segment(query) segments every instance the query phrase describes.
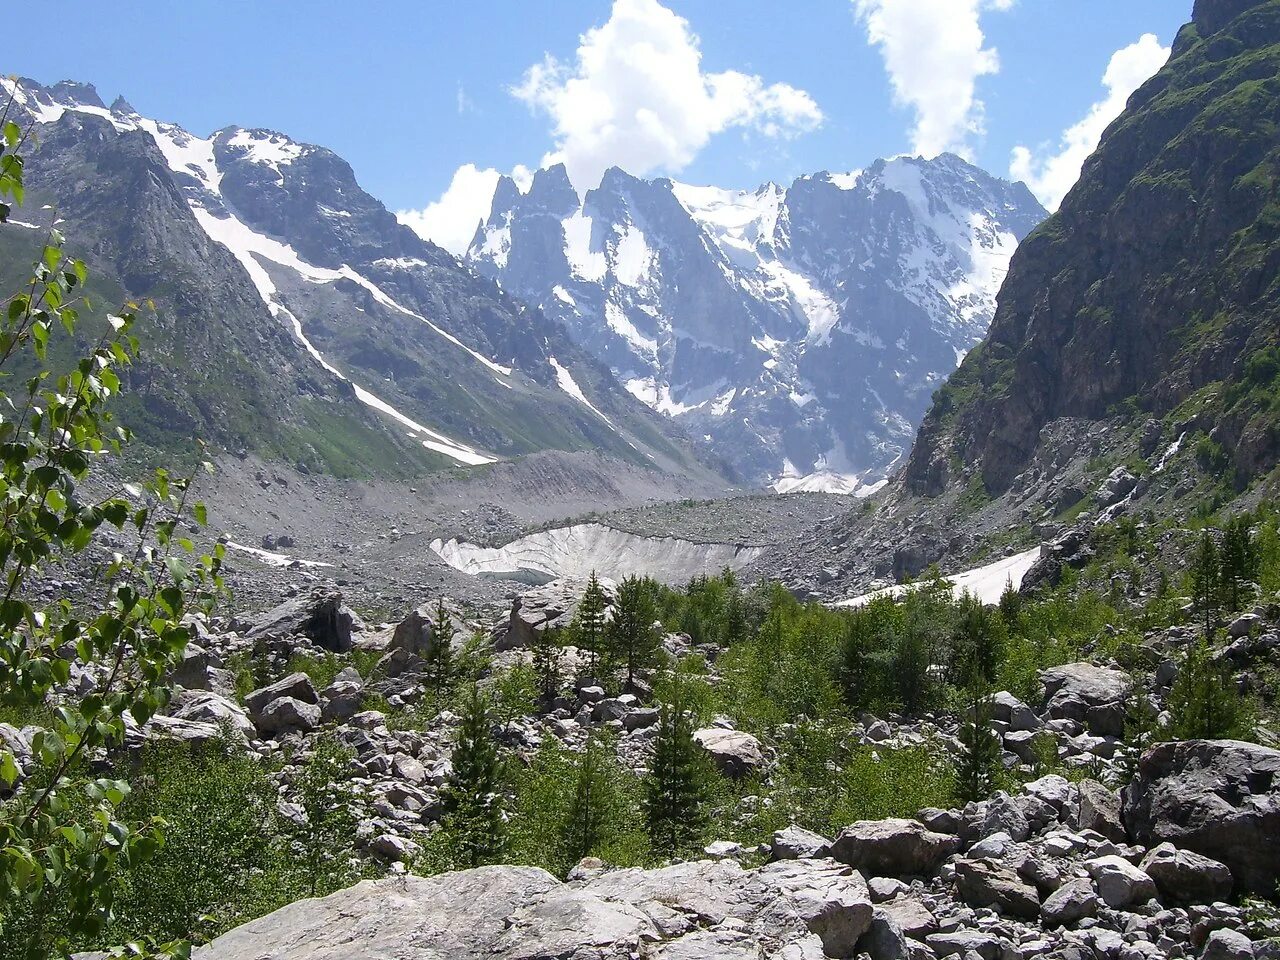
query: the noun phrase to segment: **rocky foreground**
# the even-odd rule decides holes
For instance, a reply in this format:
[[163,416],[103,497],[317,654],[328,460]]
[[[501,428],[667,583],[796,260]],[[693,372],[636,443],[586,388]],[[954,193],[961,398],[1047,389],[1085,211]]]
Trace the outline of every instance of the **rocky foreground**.
[[[990,697],[991,727],[1001,738],[1005,768],[1029,783],[961,808],[920,810],[914,818],[855,822],[830,839],[792,825],[756,849],[722,841],[707,846],[705,860],[640,871],[585,859],[563,882],[539,868],[500,865],[421,879],[404,871],[437,825],[457,718],[444,712],[430,729],[404,729],[390,720],[423,696],[423,656],[432,644],[431,610],[422,607],[394,626],[366,628],[331,588],[316,588],[247,623],[200,624],[201,637],[172,679],[178,688],[166,714],[133,731],[132,745],[157,736],[198,742],[230,736],[242,749],[285,762],[277,775],[282,812],[296,816],[291,784],[320,736],[332,736],[351,752],[351,797],[358,816],[357,843],[391,874],[317,900],[303,900],[231,931],[195,953],[202,960],[318,958],[671,958],[959,958],[969,960],[1280,957],[1274,929],[1250,913],[1247,897],[1274,897],[1280,880],[1280,751],[1248,742],[1197,740],[1161,743],[1144,752],[1124,790],[1111,789],[1129,752],[1122,738],[1130,676],[1116,665],[1066,664],[1041,671],[1041,697],[1030,705],[1003,691]],[[525,754],[550,737],[576,749],[594,726],[615,731],[620,760],[637,770],[646,766],[658,713],[647,692],[608,697],[565,649],[567,674],[578,677],[549,712],[514,718],[502,732],[508,747]],[[296,672],[238,698],[224,664],[240,650],[275,659],[306,648],[330,652],[376,651],[381,658],[367,677],[348,666],[323,690]],[[568,621],[580,595],[572,584],[560,582],[525,592],[486,633],[496,670],[525,658],[538,633]],[[726,777],[770,776],[771,747],[719,717],[694,737]],[[958,750],[954,720],[865,717],[850,734],[874,750],[929,743]],[[1280,634],[1271,607],[1261,606],[1233,621],[1222,655],[1247,675],[1272,660]],[[1149,635],[1141,648],[1153,671],[1148,698],[1162,706],[1189,628],[1175,627]],[[1033,778],[1038,737],[1052,743],[1064,773]],[[0,724],[0,736],[23,765],[31,750],[24,731]],[[689,637],[669,633],[663,642],[670,656],[688,652]],[[459,632],[483,628],[459,618]],[[714,664],[715,650],[697,648]]]
[[1054,774],[1029,783],[1017,796],[1003,793],[960,810],[923,810],[918,818],[855,822],[830,841],[793,826],[775,835],[766,864],[752,868],[723,857],[653,869],[612,870],[598,861],[584,860],[563,883],[541,869],[515,866],[486,867],[427,878],[403,876],[365,882],[322,899],[301,901],[232,931],[194,953],[199,960],[434,958],[571,958],[577,960],[642,957],[681,960],[752,958],[958,958],[976,960],[1196,957],[1217,960],[1280,956],[1276,942],[1251,942],[1244,909],[1227,901],[1236,892],[1274,887],[1280,863],[1280,752],[1244,743],[1196,741],[1161,746],[1144,757],[1136,784],[1122,798],[1091,780],[1076,785]]

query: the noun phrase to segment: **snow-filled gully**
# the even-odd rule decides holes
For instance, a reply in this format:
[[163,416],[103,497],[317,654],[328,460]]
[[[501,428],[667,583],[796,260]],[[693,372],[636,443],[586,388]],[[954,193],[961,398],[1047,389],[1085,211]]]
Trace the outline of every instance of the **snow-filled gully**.
[[668,583],[682,583],[699,574],[713,574],[727,567],[736,570],[756,559],[765,548],[718,543],[700,543],[669,537],[645,537],[628,533],[597,523],[586,523],[529,534],[501,547],[489,548],[456,540],[434,540],[429,547],[451,566],[467,574],[495,576],[543,583],[561,577],[584,578],[592,573],[615,580],[630,575],[647,575]]

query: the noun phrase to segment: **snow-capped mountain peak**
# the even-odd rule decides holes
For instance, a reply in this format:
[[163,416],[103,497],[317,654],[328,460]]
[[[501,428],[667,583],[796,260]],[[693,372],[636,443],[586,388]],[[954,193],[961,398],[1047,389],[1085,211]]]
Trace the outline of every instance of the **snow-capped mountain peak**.
[[911,434],[934,389],[984,333],[1013,248],[1046,213],[1023,186],[998,180],[950,153],[931,160],[909,157],[878,161],[859,171],[803,177],[787,188],[769,182],[749,191],[635,178],[615,168],[606,172],[599,186],[579,198],[562,166],[540,170],[525,193],[507,178],[498,184],[489,218],[481,225],[466,258],[477,270],[498,280],[508,292],[562,320],[578,340],[610,366],[633,394],[682,424],[747,477],[785,489],[864,490],[884,476],[909,446]]

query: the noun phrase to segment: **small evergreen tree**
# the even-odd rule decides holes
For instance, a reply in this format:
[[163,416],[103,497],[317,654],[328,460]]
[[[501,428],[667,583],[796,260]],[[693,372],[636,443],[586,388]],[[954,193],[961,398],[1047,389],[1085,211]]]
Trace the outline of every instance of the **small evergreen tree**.
[[541,706],[545,709],[549,708],[559,694],[563,679],[561,663],[561,650],[558,633],[552,630],[535,631],[531,646],[532,666]]
[[456,630],[442,598],[438,601],[436,612],[431,623],[431,644],[426,657],[426,679],[430,688],[438,692],[448,691],[456,675],[453,660],[453,641]]
[[593,569],[582,598],[575,613],[572,627],[577,646],[588,653],[590,671],[594,676],[598,668],[600,655],[604,652],[605,633],[607,624],[606,613],[608,605],[607,597]]
[[583,751],[578,758],[574,771],[573,793],[563,827],[563,840],[567,851],[574,863],[590,855],[607,841],[617,815],[617,794],[612,781],[613,765],[610,746],[589,735]]
[[1171,721],[1170,731],[1174,739],[1246,739],[1252,735],[1252,716],[1247,703],[1241,699],[1226,668],[1213,660],[1207,642],[1202,641],[1189,649],[1183,660],[1179,674],[1170,691],[1168,705]]
[[1218,628],[1220,617],[1220,603],[1222,594],[1221,579],[1221,566],[1217,548],[1212,534],[1207,528],[1203,533],[1191,565],[1192,598],[1193,610],[1203,630],[1204,637],[1209,640]]
[[1138,763],[1142,755],[1154,740],[1158,721],[1158,711],[1135,678],[1131,682],[1125,698],[1125,715],[1123,745],[1119,758],[1120,773],[1124,783],[1130,783],[1136,775]]
[[961,747],[956,769],[956,792],[958,801],[966,802],[984,799],[992,793],[1003,772],[1001,761],[1002,749],[1000,739],[992,728],[989,700],[985,694],[973,693],[970,718],[961,728],[959,736]]
[[959,600],[957,622],[953,637],[953,646],[956,676],[960,686],[984,689],[995,683],[1004,655],[1004,624],[977,598],[966,591]]
[[1224,529],[1221,556],[1221,571],[1220,584],[1222,605],[1226,611],[1240,611],[1252,598],[1259,571],[1259,553],[1251,531],[1250,516],[1240,515],[1231,519]]
[[661,704],[659,726],[649,773],[644,784],[643,811],[652,848],[662,854],[673,856],[695,844],[701,835],[705,824],[705,809],[710,773],[706,757],[694,739],[692,717],[684,704],[683,685],[677,668],[672,679],[670,701]]
[[299,779],[297,797],[305,818],[295,834],[294,841],[301,849],[309,897],[323,896],[349,884],[356,876],[353,868],[354,852],[352,843],[358,823],[341,783],[345,780],[352,755],[331,736],[326,736],[318,742]]
[[503,764],[493,733],[490,705],[477,685],[472,685],[462,706],[461,722],[452,756],[452,771],[443,791],[443,806],[445,814],[445,828],[456,841],[458,861],[473,867],[497,861],[504,849],[506,836]]
[[660,646],[658,633],[655,627],[656,607],[652,582],[630,575],[619,584],[614,615],[607,629],[608,650],[611,657],[625,666],[627,690],[633,688],[637,671],[651,667],[656,661]]

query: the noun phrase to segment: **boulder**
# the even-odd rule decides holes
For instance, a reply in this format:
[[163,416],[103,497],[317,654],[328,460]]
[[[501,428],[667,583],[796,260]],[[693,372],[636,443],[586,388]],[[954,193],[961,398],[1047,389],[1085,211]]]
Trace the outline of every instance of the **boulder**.
[[1158,744],[1141,757],[1134,782],[1124,791],[1123,820],[1131,841],[1150,847],[1165,841],[1221,862],[1230,870],[1237,891],[1272,896],[1280,879],[1280,751],[1255,744],[1233,741],[1196,740]]
[[1047,927],[1057,927],[1072,924],[1084,918],[1096,916],[1100,904],[1092,882],[1086,878],[1079,878],[1067,882],[1051,893],[1044,901],[1041,907],[1041,918]]
[[[514,599],[505,629],[495,640],[495,651],[529,648],[538,634],[549,629],[559,629],[569,626],[587,585],[587,581],[562,577],[521,594]],[[601,586],[608,595],[614,590],[611,582],[601,579]]]
[[1041,906],[1039,896],[1035,888],[1024,882],[1012,871],[998,865],[978,860],[960,859],[956,861],[955,882],[957,891],[963,901],[973,907],[994,906],[1004,914],[1025,919],[1035,919],[1040,916]]
[[1086,861],[1085,868],[1093,879],[1104,902],[1110,907],[1118,909],[1137,904],[1143,904],[1157,896],[1157,888],[1150,876],[1118,855],[1109,855]]
[[1187,850],[1180,850],[1170,843],[1164,842],[1148,852],[1141,862],[1140,868],[1151,877],[1159,890],[1162,901],[1168,904],[1206,904],[1223,901],[1229,898],[1233,885],[1232,875],[1228,867],[1218,861]]
[[229,730],[233,737],[241,739],[253,736],[255,730],[254,725],[241,707],[230,699],[217,693],[203,690],[182,690],[175,693],[168,707],[170,714],[177,719],[211,724]]
[[291,697],[279,697],[268,704],[255,719],[258,730],[266,734],[272,734],[293,731],[308,731],[316,728],[321,720],[321,712],[318,705],[298,700]]
[[309,676],[300,671],[286,676],[280,680],[251,692],[244,699],[245,709],[251,718],[256,721],[258,717],[272,701],[285,697],[309,704],[319,704],[319,698]]
[[1104,508],[1115,505],[1130,494],[1138,486],[1138,479],[1126,468],[1122,466],[1115,468],[1098,488],[1095,497],[1098,506]]
[[[434,624],[438,614],[438,603],[426,603],[412,610],[393,629],[387,649],[402,649],[410,654],[422,657],[428,657],[433,650]],[[468,627],[460,611],[452,603],[445,601],[445,615],[453,626],[454,646],[459,645],[468,634]]]
[[932,832],[917,820],[895,819],[860,821],[845,827],[825,851],[826,855],[871,875],[904,876],[931,876],[942,861],[960,848],[959,837]]
[[710,756],[722,773],[734,778],[740,778],[764,768],[765,761],[759,741],[753,735],[743,732],[712,727],[694,731],[693,738]]
[[1007,723],[1009,731],[1036,731],[1044,724],[1031,708],[1008,691],[994,693],[988,700],[992,719]]
[[1130,682],[1126,673],[1081,662],[1050,668],[1041,672],[1046,713],[1052,719],[1067,719],[1083,724],[1096,736],[1122,736],[1124,732],[1124,701]]
[[901,927],[891,914],[878,907],[874,910],[870,927],[857,944],[857,952],[866,954],[873,960],[901,960],[908,955],[908,939]]
[[356,669],[348,667],[343,669],[329,686],[320,692],[319,698],[322,708],[322,719],[326,722],[339,722],[347,720],[360,711],[364,701],[364,686],[363,681]]
[[1207,939],[1200,960],[1253,960],[1255,953],[1253,945],[1247,936],[1235,930],[1221,928],[1211,932]]
[[773,860],[785,860],[815,857],[830,844],[829,840],[816,833],[807,830],[793,824],[773,834],[771,842],[771,856]]
[[1119,794],[1095,780],[1082,780],[1077,785],[1078,805],[1071,824],[1075,830],[1093,830],[1111,840],[1122,842],[1126,839],[1126,834],[1121,818]]
[[335,652],[345,652],[353,647],[353,633],[363,632],[364,626],[357,616],[343,604],[341,592],[331,586],[316,586],[311,590],[288,600],[262,616],[245,637],[249,639],[305,636],[322,648]]
[[167,679],[173,686],[191,690],[218,691],[230,690],[235,680],[218,655],[194,643],[189,643],[183,654],[183,658],[171,671]]

